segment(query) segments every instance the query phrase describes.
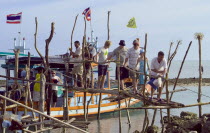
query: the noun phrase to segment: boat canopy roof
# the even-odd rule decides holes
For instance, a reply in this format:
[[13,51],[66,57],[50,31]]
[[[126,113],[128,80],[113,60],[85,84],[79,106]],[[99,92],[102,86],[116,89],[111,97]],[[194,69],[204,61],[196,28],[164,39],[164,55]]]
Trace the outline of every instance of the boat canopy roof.
[[[50,68],[55,69],[65,69],[65,58],[63,58],[59,56],[55,56],[53,57],[49,57],[49,60]],[[32,60],[30,62],[31,68],[36,68],[36,67],[41,65],[42,63],[43,65],[43,62],[41,58],[39,57],[33,57],[29,58]],[[1,67],[5,69],[14,69],[15,67],[15,58],[10,58],[12,59],[7,59],[6,62],[6,64],[2,64]],[[26,65],[28,61],[28,57],[19,57],[19,64],[20,68],[25,68]],[[69,64],[69,68],[73,68],[73,64]]]

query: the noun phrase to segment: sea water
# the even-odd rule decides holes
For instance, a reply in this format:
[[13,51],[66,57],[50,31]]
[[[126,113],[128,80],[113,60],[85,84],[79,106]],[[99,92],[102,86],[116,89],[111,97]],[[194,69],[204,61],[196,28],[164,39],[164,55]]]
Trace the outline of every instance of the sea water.
[[[91,133],[118,133],[119,131],[119,119],[118,114],[119,113],[115,112],[114,113],[110,113],[101,115],[101,119],[100,121],[96,120],[96,117],[91,119],[92,118],[88,119],[92,122],[89,126],[88,131]],[[141,131],[144,120],[144,110],[130,110],[131,126],[130,128],[129,128],[127,116],[125,111],[122,112],[122,116],[121,120],[122,122],[122,133],[132,133],[136,130]],[[198,92],[198,86],[186,86],[180,87],[182,86],[177,86],[176,89],[183,89],[183,87],[184,87],[191,90],[192,91],[186,91],[174,93],[172,100],[178,102],[182,103],[186,105],[193,104],[197,103],[198,94],[196,92]],[[199,62],[197,61],[186,61],[183,66],[180,78],[198,78],[199,76]],[[181,64],[181,61],[173,61],[173,62],[170,69],[169,78],[173,78],[177,77]],[[198,114],[198,106],[193,107],[184,108],[176,109],[171,109],[171,115],[175,115],[179,116],[182,111],[188,111],[193,112]],[[202,94],[204,94],[201,101],[204,102],[210,102],[210,86],[202,86]],[[210,61],[202,61],[202,63],[204,70],[203,74],[203,78],[210,78]],[[155,124],[156,125],[160,127],[161,127],[160,118],[160,112],[158,109],[156,117]],[[210,113],[209,109],[210,105],[206,105],[202,106],[202,113]],[[150,124],[151,124],[152,119],[154,111],[155,110],[150,109],[148,112]],[[110,67],[114,68],[112,73],[111,71],[110,75],[112,76],[112,79],[114,79],[115,73],[114,71],[116,66],[113,62],[110,66]],[[163,116],[166,116],[167,109],[163,109]],[[169,90],[173,90],[173,86],[169,86]],[[71,131],[70,132],[76,133],[79,131]],[[163,99],[165,97],[164,93],[163,95]],[[142,105],[138,105],[136,106],[140,106]],[[54,133],[54,131],[51,132]]]
[[[101,119],[100,121],[96,120],[96,117],[90,117],[89,119],[91,123],[89,126],[88,131],[91,133],[118,133],[119,131],[119,120],[117,111],[112,113],[110,113],[101,115]],[[131,127],[130,129],[127,123],[128,123],[127,116],[125,111],[122,112],[122,132],[125,133],[132,133],[136,130],[137,130],[141,131],[143,123],[144,117],[144,110],[130,110],[131,123]],[[185,92],[180,92],[174,93],[172,100],[178,102],[180,102],[186,105],[193,104],[197,103],[197,100],[198,94],[191,91],[183,91]],[[182,72],[180,76],[180,78],[197,78],[199,75],[198,66],[198,61],[186,61],[183,67]],[[169,78],[173,78],[177,77],[181,63],[181,61],[173,61],[173,62],[170,69]],[[178,115],[178,117],[182,110],[183,111],[188,111],[193,112],[198,114],[198,107],[197,106],[193,107],[177,109],[171,109],[171,114],[174,115]],[[202,96],[202,102],[210,102],[210,86],[202,86],[202,93],[206,95],[208,96]],[[210,61],[202,61],[203,67],[204,69],[203,78],[210,78]],[[155,125],[160,126],[160,113],[158,109],[156,117]],[[113,69],[110,74],[112,79],[114,79],[115,73],[115,67],[116,67],[114,63],[110,64],[110,65]],[[209,111],[210,105],[206,105],[202,106],[203,113],[210,113]],[[185,87],[196,92],[198,91],[198,86],[183,86]],[[155,111],[150,109],[148,114],[151,122],[153,113]],[[0,69],[0,74],[2,75],[6,74],[4,69]],[[76,133],[79,131],[72,130],[68,130],[69,131],[68,133]],[[52,130],[51,133],[57,133],[61,130]],[[166,110],[163,109],[163,116],[167,115],[165,114]],[[184,87],[177,86],[176,90],[177,89],[181,89]],[[172,90],[173,86],[169,86],[169,90]],[[4,61],[0,61],[0,63],[4,63]],[[137,106],[141,106],[139,103]]]

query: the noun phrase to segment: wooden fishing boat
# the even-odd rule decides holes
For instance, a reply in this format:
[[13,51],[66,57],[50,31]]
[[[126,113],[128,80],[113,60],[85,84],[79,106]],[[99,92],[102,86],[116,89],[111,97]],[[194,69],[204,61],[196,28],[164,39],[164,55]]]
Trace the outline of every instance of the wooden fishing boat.
[[[74,117],[79,116],[83,116],[84,114],[84,93],[75,91],[76,92],[69,92],[68,105],[69,113],[68,111],[69,116],[73,116]],[[49,57],[50,68],[57,71],[57,75],[63,79],[65,79],[63,74],[65,73],[65,56],[62,55],[60,56]],[[56,107],[51,107],[50,110],[50,116],[57,117],[63,117],[64,110],[63,106],[64,106],[63,98],[64,98],[63,92],[64,88],[61,86],[59,86],[57,96],[58,94],[58,101],[56,105]],[[93,94],[91,93],[87,93],[86,98],[88,103],[89,100],[88,113],[90,115],[94,115],[98,114],[99,94],[97,93]],[[107,113],[112,112],[119,108],[119,103],[117,102],[113,102],[109,100],[102,100],[101,105],[100,113]],[[6,64],[1,65],[6,71],[6,75],[12,77],[12,73],[15,68],[15,59],[14,58],[6,60]],[[131,98],[133,99],[128,99],[126,100],[124,99],[120,101],[121,103],[121,108],[123,108],[127,106],[125,105],[133,106],[138,103],[140,102],[140,100]],[[30,67],[32,70],[41,64],[42,62],[41,58],[37,57],[31,57]],[[27,67],[26,66],[28,58],[26,57],[19,57],[19,69]],[[111,89],[109,76],[110,71],[108,71],[106,80],[105,85],[105,89]],[[14,84],[14,80],[8,79],[7,80],[7,87],[6,91],[7,91],[11,90],[9,88]],[[18,114],[21,115],[24,113],[24,108],[20,107],[18,107]],[[102,94],[102,99],[106,98],[111,96],[111,94]],[[24,95],[21,99],[15,98],[20,101],[18,102],[24,103]],[[23,85],[26,83],[21,80],[18,80],[18,84]],[[73,64],[69,63],[69,70],[73,69]],[[21,88],[21,93],[24,93],[24,88]],[[8,108],[7,111],[12,111],[12,108]],[[73,84],[73,79],[70,79],[71,83],[69,84]],[[35,75],[37,71],[33,71],[33,75]],[[93,64],[92,67],[97,67],[97,65]],[[28,114],[33,114],[29,111],[28,109]],[[47,110],[45,110],[46,115],[47,114]],[[28,103],[30,107],[30,103],[28,102]]]

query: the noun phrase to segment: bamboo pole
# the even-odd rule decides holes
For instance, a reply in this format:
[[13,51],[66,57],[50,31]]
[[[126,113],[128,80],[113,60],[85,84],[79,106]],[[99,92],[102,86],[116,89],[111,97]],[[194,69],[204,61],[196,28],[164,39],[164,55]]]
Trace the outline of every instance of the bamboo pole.
[[[178,74],[178,75],[175,82],[173,89],[174,90],[175,90],[178,80],[182,70],[184,63],[190,48],[192,43],[192,41],[190,42],[184,57],[180,68]],[[171,93],[170,100],[172,99],[173,93]]]
[[154,111],[153,118],[151,124],[151,126],[153,126],[155,121],[157,110],[156,108]]
[[[204,35],[201,33],[197,33],[196,32],[195,37],[198,41],[199,47],[199,80],[198,93],[198,97],[197,102],[200,103],[201,101],[201,97],[202,89],[201,91],[202,81],[202,70],[203,72],[202,67],[202,47],[201,40],[203,39]],[[199,108],[199,116],[201,119],[202,113],[202,107],[201,106],[197,107]]]
[[70,47],[72,51],[73,40],[73,38],[74,30],[76,25],[77,19],[79,14],[77,14],[77,17],[76,15],[74,24],[71,35],[71,47]]
[[53,120],[57,122],[65,125],[69,127],[77,130],[85,133],[89,133],[88,132],[74,126],[70,124],[64,122],[56,118],[50,116],[44,113],[34,109],[23,104],[11,99],[6,97],[2,95],[0,95],[0,98],[4,99],[13,103],[18,104],[18,105],[28,109],[28,110],[32,110],[37,113],[45,117]]

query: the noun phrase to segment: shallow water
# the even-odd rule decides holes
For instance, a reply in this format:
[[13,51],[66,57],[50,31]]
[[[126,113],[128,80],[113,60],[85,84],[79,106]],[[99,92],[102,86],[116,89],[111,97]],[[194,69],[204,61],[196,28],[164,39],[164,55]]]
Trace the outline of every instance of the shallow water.
[[[107,114],[101,116],[101,120],[100,121],[96,120],[91,120],[90,119],[91,123],[88,130],[91,133],[118,133],[119,131],[119,119],[118,114],[119,113],[116,112]],[[132,133],[136,130],[137,130],[141,131],[143,123],[144,117],[144,110],[130,110],[131,126],[130,130],[128,124],[127,116],[125,111],[122,112],[122,133]],[[174,93],[172,100],[178,102],[180,102],[186,105],[193,104],[197,103],[197,93],[194,93],[190,91],[183,91],[185,92],[180,92]],[[196,106],[194,107],[185,108],[177,109],[171,109],[171,114],[174,115],[178,115],[183,111],[188,111],[196,113],[198,113],[198,107]],[[210,86],[203,86],[202,89],[202,93],[206,95],[210,94]],[[158,109],[156,117],[155,125],[160,126],[160,112]],[[202,106],[203,110],[203,113],[209,113],[210,105],[206,105]],[[208,97],[202,96],[202,102],[210,102],[210,97]],[[197,86],[188,86],[186,87],[190,89],[197,92],[198,88]],[[148,114],[149,116],[150,122],[151,122],[153,114],[154,111],[150,109]],[[76,133],[79,131],[73,131],[68,130],[70,131],[67,133]],[[51,131],[51,133],[58,133],[58,129],[57,131]],[[173,86],[170,86],[169,89],[172,90]],[[175,89],[180,89],[183,87],[178,87]],[[167,114],[163,113],[163,117]],[[167,110],[163,110],[164,113]],[[139,106],[141,105],[136,105]]]

